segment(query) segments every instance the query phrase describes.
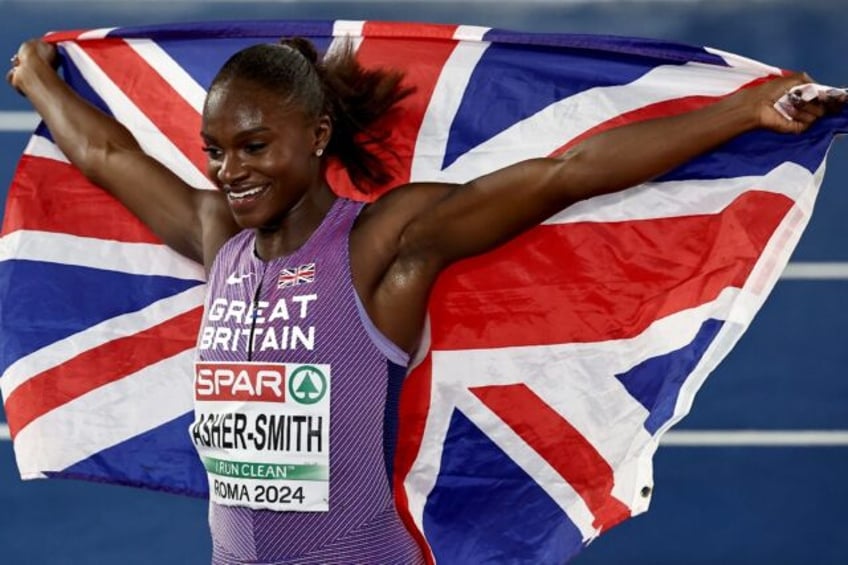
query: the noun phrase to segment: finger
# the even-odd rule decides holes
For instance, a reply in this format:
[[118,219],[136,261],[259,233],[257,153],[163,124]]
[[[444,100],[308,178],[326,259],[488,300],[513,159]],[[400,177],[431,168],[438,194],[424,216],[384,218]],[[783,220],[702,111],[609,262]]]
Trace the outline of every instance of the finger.
[[817,120],[820,116],[820,114],[815,114],[810,112],[803,109],[799,109],[793,117],[793,119],[802,123],[807,124],[811,124]]
[[813,78],[805,72],[796,72],[788,75],[787,79],[791,81],[795,85],[815,82]]
[[6,80],[16,91],[19,95],[24,96],[26,95],[15,85],[15,73],[16,69],[12,67],[6,74]]
[[830,100],[825,103],[824,106],[826,113],[831,114],[835,114],[841,112],[845,106],[845,102],[834,100]]
[[817,117],[823,116],[826,112],[825,106],[821,102],[816,100],[799,106],[797,108],[802,111],[813,115]]
[[791,133],[796,134],[802,133],[810,127],[811,123],[805,122],[799,119],[795,119],[791,122],[784,122],[777,130],[787,133]]

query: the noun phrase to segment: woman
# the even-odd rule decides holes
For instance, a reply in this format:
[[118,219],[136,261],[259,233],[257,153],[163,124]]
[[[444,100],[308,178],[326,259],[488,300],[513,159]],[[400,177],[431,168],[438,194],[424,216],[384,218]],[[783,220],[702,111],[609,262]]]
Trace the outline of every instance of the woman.
[[785,133],[801,132],[825,112],[818,104],[797,105],[788,121],[772,105],[787,89],[810,80],[805,75],[778,78],[694,112],[614,129],[584,141],[561,158],[524,161],[461,185],[422,183],[398,187],[367,207],[335,196],[324,177],[325,156],[337,156],[360,187],[380,182],[387,174],[377,156],[355,140],[381,138],[372,126],[407,94],[397,74],[361,69],[347,50],[321,64],[309,42],[296,40],[244,49],[226,63],[211,85],[203,111],[202,135],[208,157],[208,173],[219,191],[196,191],[142,151],[127,130],[77,97],[55,73],[56,49],[36,40],[22,45],[7,78],[40,112],[59,147],[90,179],[117,197],[168,245],[205,266],[209,277],[206,311],[198,340],[195,421],[189,432],[209,472],[214,562],[226,563],[262,562],[421,563],[421,553],[398,519],[390,493],[387,466],[391,463],[396,398],[409,357],[418,347],[430,291],[439,273],[454,261],[488,251],[575,202],[644,182],[746,131],[762,127]]

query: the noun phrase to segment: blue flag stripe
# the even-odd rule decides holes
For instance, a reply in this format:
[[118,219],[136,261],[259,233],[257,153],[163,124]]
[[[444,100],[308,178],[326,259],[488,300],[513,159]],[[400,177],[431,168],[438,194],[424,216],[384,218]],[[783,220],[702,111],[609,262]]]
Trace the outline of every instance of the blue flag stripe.
[[794,136],[762,130],[756,130],[740,136],[711,152],[696,158],[657,179],[659,181],[731,178],[745,176],[764,175],[784,162],[794,162],[812,172],[816,171],[824,160],[828,148],[836,133],[848,131],[848,109],[841,114],[822,119],[815,123],[805,136]]
[[[464,94],[458,111],[451,126],[449,140],[442,168],[447,167],[466,152],[500,132],[556,102],[592,88],[628,84],[654,69],[657,64],[666,62],[640,55],[616,54],[600,51],[589,58],[586,53],[557,46],[520,47],[506,44],[491,46],[483,55],[474,70]],[[568,82],[557,79],[566,75],[570,76]]]
[[333,21],[318,21],[300,20],[282,21],[246,20],[234,22],[213,22],[179,23],[151,26],[128,26],[116,28],[109,32],[108,37],[139,38],[158,40],[171,40],[190,41],[209,38],[257,38],[276,39],[285,36],[324,37],[332,36]]
[[615,376],[633,396],[651,413],[643,426],[652,434],[673,415],[680,389],[687,378],[698,364],[709,346],[714,340],[723,326],[722,320],[708,319],[702,325],[691,343],[667,354],[648,359],[626,372]]
[[[0,324],[4,336],[2,352],[0,356],[0,369],[4,370],[17,360],[43,347],[116,316],[138,310],[154,302],[177,294],[202,283],[198,281],[159,276],[142,276],[77,266],[22,260],[0,261],[0,288],[3,292],[0,301],[3,305]],[[21,280],[29,281],[26,286],[14,283]]]
[[[427,500],[424,511],[424,530],[438,563],[564,563],[576,554],[582,546],[581,532],[543,489],[462,413],[454,410],[442,455],[439,477]],[[534,521],[516,519],[516,508],[535,517]]]
[[[67,478],[75,478],[136,486],[157,485],[156,489],[190,496],[203,497],[208,495],[207,480],[201,463],[192,445],[186,442],[187,430],[193,419],[193,413],[189,412],[171,421],[100,452],[52,475]],[[127,465],[127,461],[137,459],[139,453],[158,453],[155,463],[147,464],[141,459],[137,465]]]
[[[190,42],[169,40],[160,42],[159,46],[204,88],[208,90],[215,75],[228,58],[236,52],[251,45],[262,43],[275,43],[280,37],[239,36],[234,38],[218,39],[200,39]],[[318,52],[325,52],[329,47],[331,38],[327,37],[312,38]]]
[[546,46],[571,49],[582,53],[584,57],[591,57],[595,53],[609,54],[616,53],[625,56],[629,55],[655,59],[659,64],[697,62],[714,65],[727,66],[726,61],[720,56],[710,52],[702,47],[661,40],[645,38],[581,34],[530,33],[500,29],[491,29],[485,34],[483,39],[492,43]]

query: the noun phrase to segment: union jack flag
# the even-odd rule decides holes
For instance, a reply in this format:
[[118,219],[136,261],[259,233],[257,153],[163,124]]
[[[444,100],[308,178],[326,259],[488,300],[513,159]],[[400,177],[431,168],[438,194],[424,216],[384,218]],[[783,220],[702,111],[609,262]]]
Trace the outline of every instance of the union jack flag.
[[[818,122],[800,137],[753,131],[647,184],[575,205],[492,253],[457,264],[444,274],[433,292],[425,342],[404,384],[393,472],[397,508],[433,563],[564,562],[606,529],[647,509],[652,491],[652,459],[661,435],[688,412],[697,389],[743,333],[777,280],[811,214],[831,139],[848,124],[845,113]],[[398,115],[387,117],[398,159],[392,186],[418,180],[463,182],[521,159],[558,154],[588,136],[624,123],[691,110],[780,73],[780,69],[715,49],[634,38],[523,33],[469,26],[338,21],[219,23],[106,29],[51,34],[48,39],[61,44],[63,77],[87,99],[128,126],[145,149],[198,189],[208,189],[198,135],[203,98],[215,71],[230,54],[247,45],[295,35],[308,37],[324,52],[342,37],[351,37],[364,64],[403,68],[417,89]],[[192,408],[191,360],[205,290],[202,269],[169,251],[111,197],[89,184],[56,147],[45,127],[38,127],[20,161],[6,207],[0,261],[2,390],[21,477],[74,477],[149,487],[202,496],[207,492],[204,472],[186,436]],[[340,194],[358,197],[341,168],[330,166],[330,182]]]
[[303,284],[314,282],[315,276],[315,262],[310,264],[302,265],[295,268],[287,269],[282,270],[278,278],[278,288],[284,288],[296,286]]

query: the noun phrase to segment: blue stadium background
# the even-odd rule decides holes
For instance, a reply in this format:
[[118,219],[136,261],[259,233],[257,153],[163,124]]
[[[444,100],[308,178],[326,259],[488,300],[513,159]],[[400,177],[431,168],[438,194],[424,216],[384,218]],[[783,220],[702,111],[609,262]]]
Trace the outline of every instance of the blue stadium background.
[[[755,437],[776,437],[777,445],[730,445],[732,434],[721,433],[718,445],[666,445],[656,455],[656,486],[651,511],[606,533],[576,560],[580,564],[675,563],[848,563],[848,380],[844,370],[848,357],[841,305],[848,292],[848,228],[848,147],[838,139],[830,154],[828,170],[816,214],[793,259],[793,267],[810,267],[810,276],[783,279],[740,344],[704,386],[692,412],[677,430],[756,431]],[[613,34],[661,38],[722,48],[786,68],[805,70],[823,84],[848,84],[848,71],[844,63],[848,47],[841,2],[719,1],[643,1],[451,2],[232,2],[175,0],[135,2],[0,1],[0,53],[13,54],[21,40],[52,30],[166,22],[229,19],[372,19],[463,23],[524,30]],[[0,441],[0,564],[208,564],[210,551],[204,502],[126,488],[71,481],[19,481],[9,440]],[[4,193],[28,136],[27,132],[0,128],[0,185]],[[0,90],[0,113],[30,110],[26,102],[7,88]],[[819,432],[820,444],[786,442],[794,431]]]

